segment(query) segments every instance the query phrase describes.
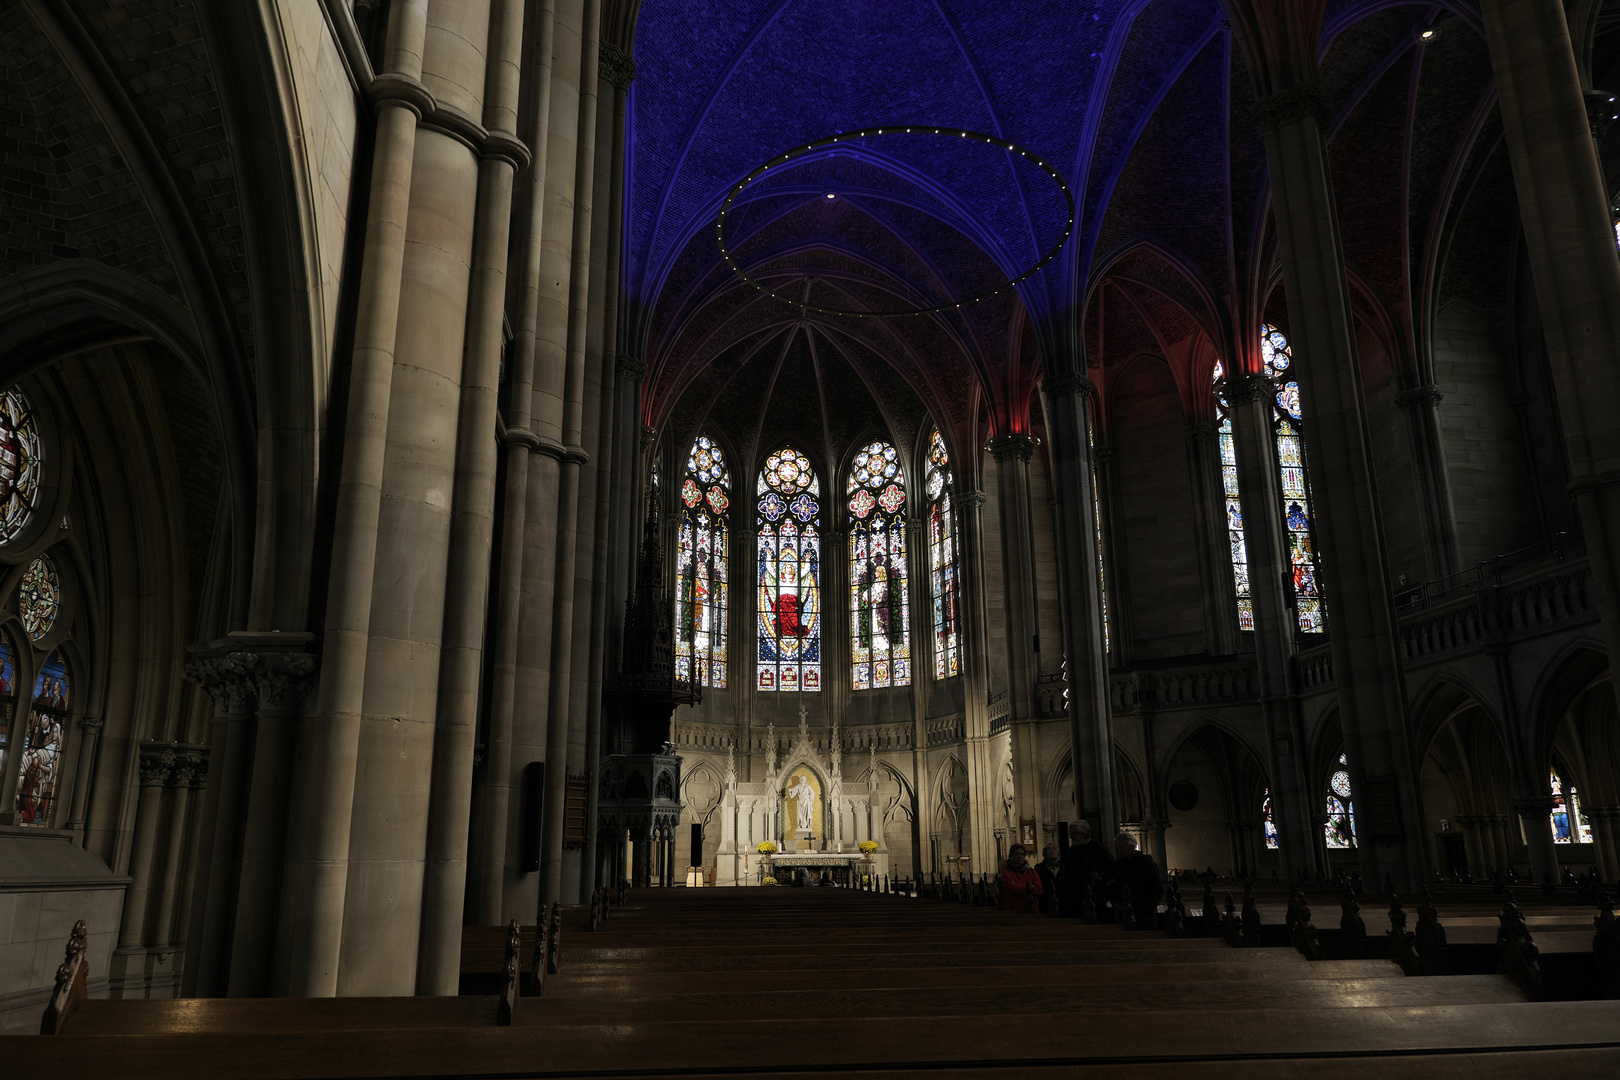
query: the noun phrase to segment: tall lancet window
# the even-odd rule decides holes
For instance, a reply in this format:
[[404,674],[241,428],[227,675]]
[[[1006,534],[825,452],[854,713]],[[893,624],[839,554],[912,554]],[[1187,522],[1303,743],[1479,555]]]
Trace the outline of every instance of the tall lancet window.
[[1285,335],[1268,324],[1262,328],[1262,357],[1265,375],[1275,386],[1274,403],[1275,441],[1281,477],[1283,510],[1299,631],[1316,634],[1326,630],[1326,618],[1314,532],[1314,520],[1305,451],[1300,430],[1301,406],[1300,389],[1291,372],[1291,349]]
[[849,538],[852,688],[857,690],[909,685],[911,678],[909,642],[909,602],[905,517],[905,480],[895,446],[878,440],[863,447],[857,454],[845,487],[851,519]]
[[1226,388],[1226,374],[1223,362],[1217,361],[1214,370],[1214,391],[1219,422],[1217,430],[1228,537],[1233,570],[1237,612],[1241,630],[1254,630],[1254,616],[1244,533],[1234,434]]
[[1347,768],[1347,754],[1340,753],[1337,770],[1331,775],[1329,783],[1330,791],[1325,803],[1324,838],[1328,849],[1352,849],[1356,847],[1356,839],[1351,780]]
[[698,436],[689,455],[680,492],[681,507],[677,547],[677,584],[675,607],[677,679],[717,688],[727,687],[728,548],[725,521],[729,503],[730,473],[720,447],[707,436]]
[[960,590],[956,538],[951,495],[952,477],[949,467],[949,457],[940,433],[936,428],[930,438],[926,482],[930,502],[929,525],[929,552],[933,610],[935,677],[940,680],[961,674]]
[[809,459],[794,449],[785,447],[769,456],[757,482],[758,580],[758,629],[757,688],[763,691],[820,690],[820,627],[821,623],[819,486]]

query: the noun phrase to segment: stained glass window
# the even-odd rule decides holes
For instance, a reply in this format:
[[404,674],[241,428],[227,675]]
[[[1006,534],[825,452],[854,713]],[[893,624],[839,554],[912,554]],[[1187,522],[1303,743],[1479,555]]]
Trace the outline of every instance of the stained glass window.
[[59,610],[60,598],[60,583],[57,570],[48,555],[42,553],[26,569],[19,585],[18,607],[21,620],[30,638],[36,642],[47,636],[55,624]]
[[935,677],[941,679],[961,674],[961,654],[957,549],[951,496],[952,476],[949,467],[949,457],[940,433],[936,428],[930,439],[926,480],[930,503],[929,530],[929,546],[933,612]]
[[1324,825],[1324,834],[1326,846],[1331,849],[1352,849],[1356,847],[1356,840],[1351,781],[1347,768],[1347,754],[1340,754],[1339,767],[1330,778],[1330,793],[1326,800],[1326,821]]
[[819,485],[810,461],[798,451],[786,447],[770,455],[757,481],[758,605],[757,688],[764,691],[820,690],[820,548]]
[[1278,850],[1280,846],[1276,827],[1273,820],[1272,803],[1269,793],[1269,788],[1263,792],[1262,803],[1262,815],[1266,850]]
[[726,659],[728,596],[728,555],[726,513],[729,504],[730,474],[720,447],[708,436],[699,436],[691,447],[680,492],[680,514],[677,541],[677,587],[675,600],[676,652],[676,676],[681,680],[717,688],[726,688]]
[[1235,595],[1240,630],[1254,630],[1254,614],[1250,584],[1236,456],[1234,432],[1226,390],[1226,371],[1223,363],[1217,360],[1214,372],[1214,387],[1219,423],[1217,432],[1230,554],[1234,576]]
[[62,655],[57,651],[51,653],[45,662],[35,683],[32,706],[24,735],[21,768],[16,807],[20,824],[45,827],[50,824],[59,777],[65,729],[69,719],[70,680]]
[[20,534],[29,521],[38,498],[43,460],[42,440],[32,409],[20,390],[14,387],[0,395],[0,543],[10,542]]
[[911,680],[909,642],[909,601],[905,517],[905,480],[895,446],[878,440],[862,448],[857,454],[845,486],[851,518],[849,538],[852,686],[853,690],[909,685]]
[[8,742],[15,701],[15,671],[14,660],[15,654],[9,636],[0,631],[0,780],[7,776]]
[[1282,484],[1283,511],[1299,631],[1318,634],[1326,629],[1326,618],[1314,532],[1314,520],[1304,447],[1300,430],[1301,410],[1300,389],[1291,372],[1292,350],[1285,336],[1273,326],[1262,327],[1262,357],[1265,373],[1275,386],[1274,405],[1275,439]]
[[1592,844],[1592,830],[1588,819],[1582,810],[1576,789],[1572,786],[1566,788],[1556,770],[1551,770],[1550,775],[1550,791],[1553,803],[1551,819],[1555,843],[1562,844],[1580,843]]

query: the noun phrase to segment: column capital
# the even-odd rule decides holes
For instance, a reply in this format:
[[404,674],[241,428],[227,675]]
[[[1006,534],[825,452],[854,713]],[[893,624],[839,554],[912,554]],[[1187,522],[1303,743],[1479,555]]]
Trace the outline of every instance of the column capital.
[[1436,384],[1424,384],[1416,387],[1398,392],[1395,397],[1396,406],[1404,411],[1411,411],[1419,407],[1436,408],[1442,402],[1444,394]]
[[1032,459],[1034,442],[1030,436],[1022,434],[1010,434],[993,438],[987,443],[987,448],[999,464],[1014,455],[1025,463]]
[[260,661],[256,653],[237,651],[191,661],[184,669],[184,677],[208,694],[219,713],[233,713],[242,711],[248,697],[256,691],[256,672]]
[[656,442],[657,436],[657,432],[656,428],[650,425],[645,425],[642,430],[640,438],[641,450],[649,449]]
[[165,782],[168,787],[198,787],[195,778],[199,771],[206,773],[207,761],[206,750],[198,747],[181,747],[173,754],[174,764]]
[[986,496],[983,491],[969,488],[964,488],[955,493],[956,501],[966,508],[975,510],[982,509],[986,501]]
[[159,744],[145,744],[140,748],[138,768],[140,783],[142,787],[154,787],[163,785],[168,778],[177,758],[172,747]]
[[1083,398],[1091,397],[1097,389],[1094,383],[1084,372],[1074,371],[1049,372],[1043,379],[1042,388],[1049,396],[1071,396],[1077,394]]
[[1196,444],[1207,444],[1213,442],[1217,429],[1216,424],[1212,421],[1205,419],[1197,419],[1190,422],[1185,426],[1183,434],[1187,441]]
[[1550,816],[1554,807],[1554,800],[1550,797],[1539,797],[1516,799],[1512,800],[1512,808],[1521,818],[1533,818]]
[[291,709],[298,706],[314,684],[317,658],[307,653],[278,654],[263,655],[254,681],[261,709]]
[[1269,402],[1276,393],[1276,388],[1268,378],[1258,375],[1252,375],[1228,379],[1227,392],[1234,405],[1241,404],[1245,405],[1260,402]]
[[627,353],[617,353],[615,360],[615,369],[618,376],[634,381],[641,381],[647,373],[647,366],[644,360]]
[[418,119],[435,112],[436,102],[432,95],[418,79],[399,72],[380,73],[372,81],[368,89],[368,96],[373,108],[379,110],[386,105],[399,105],[412,111]]
[[637,68],[632,58],[627,52],[608,42],[604,41],[599,44],[599,77],[606,79],[621,93],[627,92],[637,73]]

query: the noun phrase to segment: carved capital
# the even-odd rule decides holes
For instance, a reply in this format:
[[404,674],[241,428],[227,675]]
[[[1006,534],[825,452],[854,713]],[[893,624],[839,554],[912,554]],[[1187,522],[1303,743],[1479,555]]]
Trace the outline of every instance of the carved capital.
[[976,510],[982,509],[986,501],[986,496],[984,492],[976,489],[963,489],[956,492],[955,497],[958,504],[967,509]]
[[104,719],[100,717],[90,716],[86,716],[81,719],[79,724],[80,730],[84,732],[88,735],[98,735],[105,725]]
[[1441,403],[1444,395],[1438,386],[1433,384],[1425,384],[1414,388],[1398,392],[1395,397],[1395,404],[1405,412],[1420,407],[1436,408]]
[[1111,445],[1106,443],[1096,443],[1092,449],[1092,456],[1094,463],[1100,466],[1105,466],[1111,463],[1114,457],[1114,451]]
[[212,698],[217,713],[224,714],[236,713],[242,710],[248,697],[255,692],[259,657],[251,652],[233,652],[218,656],[195,660],[184,668],[185,678],[199,687]]
[[621,93],[626,92],[637,73],[637,68],[631,56],[616,46],[607,42],[602,42],[599,47],[599,67],[600,77],[606,79]]
[[1512,810],[1522,818],[1531,819],[1544,819],[1550,815],[1554,807],[1554,800],[1549,796],[1518,799],[1512,800]]
[[1021,434],[1011,434],[990,439],[987,447],[994,458],[1000,463],[1016,456],[1021,461],[1028,462],[1033,454],[1033,441],[1029,436]]
[[618,376],[635,381],[640,381],[646,376],[647,366],[644,360],[626,353],[620,353],[616,355],[615,369]]
[[160,786],[165,783],[176,760],[176,755],[171,747],[159,745],[145,745],[140,749],[138,769],[141,786]]
[[1234,405],[1270,401],[1277,391],[1274,386],[1266,377],[1255,375],[1228,380],[1227,393]]
[[1054,397],[1078,395],[1086,399],[1095,393],[1096,387],[1092,380],[1082,372],[1074,371],[1064,371],[1048,374],[1043,380],[1042,387],[1047,394]]
[[1254,115],[1262,130],[1274,130],[1291,122],[1314,116],[1320,125],[1322,118],[1322,96],[1320,87],[1309,82],[1272,95],[1256,102],[1254,106]]
[[1208,420],[1199,419],[1191,421],[1184,429],[1184,437],[1191,443],[1209,443],[1214,440],[1216,433],[1216,425]]
[[1600,146],[1609,129],[1620,116],[1620,103],[1614,95],[1598,90],[1584,91],[1585,105],[1591,133],[1594,139]]
[[174,765],[165,781],[168,787],[196,787],[195,778],[198,771],[206,771],[206,755],[196,749],[185,749],[174,754]]
[[641,449],[645,451],[651,447],[656,441],[657,437],[657,429],[650,425],[645,425],[642,430],[640,440]]
[[303,653],[264,656],[256,675],[256,689],[261,709],[277,710],[297,708],[314,684],[316,657]]

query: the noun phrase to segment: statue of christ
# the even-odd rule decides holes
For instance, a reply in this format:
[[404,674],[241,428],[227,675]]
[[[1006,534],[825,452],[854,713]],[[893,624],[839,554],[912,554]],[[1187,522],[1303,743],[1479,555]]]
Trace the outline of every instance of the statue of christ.
[[812,832],[815,792],[802,773],[796,778],[795,783],[786,790],[785,794],[796,799],[797,830],[801,832]]

